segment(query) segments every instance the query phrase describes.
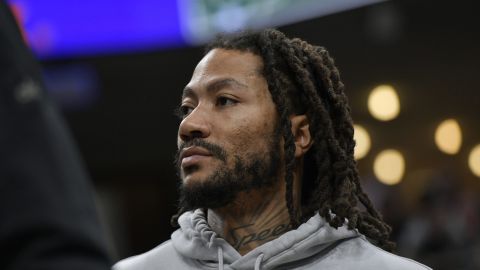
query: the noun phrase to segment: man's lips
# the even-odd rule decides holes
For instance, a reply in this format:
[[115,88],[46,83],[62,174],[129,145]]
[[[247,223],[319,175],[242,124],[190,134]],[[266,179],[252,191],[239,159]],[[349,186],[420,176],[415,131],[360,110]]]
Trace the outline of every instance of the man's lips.
[[207,150],[201,147],[193,146],[182,150],[180,157],[182,167],[187,167],[192,165],[202,159],[208,157],[212,156],[212,154]]

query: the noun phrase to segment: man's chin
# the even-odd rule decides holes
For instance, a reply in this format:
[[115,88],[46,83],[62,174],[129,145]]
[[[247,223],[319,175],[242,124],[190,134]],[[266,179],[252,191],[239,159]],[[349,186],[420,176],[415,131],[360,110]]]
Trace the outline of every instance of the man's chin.
[[230,178],[222,179],[217,179],[213,176],[199,173],[192,174],[189,174],[184,177],[182,181],[181,192],[181,199],[188,210],[191,210],[199,208],[205,208],[216,209],[227,205],[234,200],[237,192],[237,188],[233,183],[229,182]]
[[198,171],[194,171],[196,172],[191,172],[187,174],[182,175],[182,182],[185,187],[189,187],[192,186],[200,184],[198,183],[203,183],[207,181],[208,181],[209,177],[210,179],[209,175],[204,172]]

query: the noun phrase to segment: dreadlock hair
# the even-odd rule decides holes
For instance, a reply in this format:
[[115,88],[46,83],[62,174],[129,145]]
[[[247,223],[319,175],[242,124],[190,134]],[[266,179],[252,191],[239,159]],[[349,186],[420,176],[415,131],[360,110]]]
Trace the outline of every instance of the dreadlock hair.
[[[312,45],[298,38],[290,39],[278,30],[267,29],[260,32],[241,32],[230,36],[224,35],[219,37],[206,47],[206,53],[216,48],[249,52],[261,57],[263,61],[263,69],[262,74],[265,78],[279,117],[281,133],[284,139],[285,165],[286,202],[292,226],[295,228],[317,212],[334,228],[338,228],[346,222],[349,229],[356,229],[376,245],[391,252],[396,245],[388,239],[392,228],[383,221],[380,214],[376,211],[367,195],[362,189],[356,163],[353,157],[355,142],[353,138],[353,125],[347,100],[337,67],[325,48]],[[289,118],[291,114],[306,114],[310,124],[310,131],[314,142],[311,149],[305,155],[300,209],[295,209],[293,201],[293,172],[295,165],[295,146]],[[178,216],[186,210],[181,208],[172,219],[172,223],[177,223]],[[359,210],[358,201],[364,206],[365,210]]]

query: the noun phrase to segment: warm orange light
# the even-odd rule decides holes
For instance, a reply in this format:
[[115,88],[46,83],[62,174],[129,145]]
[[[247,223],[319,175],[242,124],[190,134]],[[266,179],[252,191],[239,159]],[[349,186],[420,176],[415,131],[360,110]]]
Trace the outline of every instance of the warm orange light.
[[468,163],[470,168],[472,172],[475,176],[480,177],[480,144],[478,144],[472,149],[469,155]]
[[389,85],[380,85],[373,89],[369,96],[368,101],[368,107],[369,111],[373,117],[379,120],[384,121],[388,121],[393,119],[397,117],[400,111],[400,102],[397,93],[393,87]]
[[436,130],[435,135],[435,142],[437,146],[442,152],[453,155],[459,152],[462,142],[462,134],[459,123],[454,119],[448,119],[439,124]]
[[403,155],[398,151],[393,149],[389,149],[381,152],[376,156],[374,163],[374,173],[378,180],[383,183],[387,185],[394,185],[399,183],[402,179],[404,174],[405,168],[405,161]]
[[360,125],[354,125],[354,139],[356,143],[354,151],[354,156],[355,160],[359,160],[367,155],[369,151],[371,146],[371,142],[369,134],[365,128]]

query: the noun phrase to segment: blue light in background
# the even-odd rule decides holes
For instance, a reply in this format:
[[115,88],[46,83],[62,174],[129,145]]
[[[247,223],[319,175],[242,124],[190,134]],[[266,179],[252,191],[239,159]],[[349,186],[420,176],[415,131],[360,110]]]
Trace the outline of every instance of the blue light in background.
[[62,0],[10,0],[13,10],[22,25],[29,44],[35,53],[42,58],[49,58],[105,54],[153,49],[168,47],[181,46],[185,44],[180,29],[179,14],[176,0],[85,0],[72,0],[68,1]]
[[11,5],[23,29],[27,42],[36,54],[41,58],[75,57],[93,55],[122,53],[190,45],[197,45],[207,42],[219,32],[239,30],[244,28],[255,29],[280,26],[310,18],[321,16],[380,2],[386,0],[271,0],[267,1],[241,0],[218,1],[214,0],[7,0]]

